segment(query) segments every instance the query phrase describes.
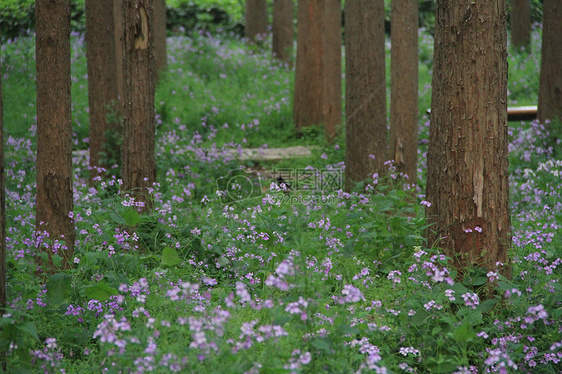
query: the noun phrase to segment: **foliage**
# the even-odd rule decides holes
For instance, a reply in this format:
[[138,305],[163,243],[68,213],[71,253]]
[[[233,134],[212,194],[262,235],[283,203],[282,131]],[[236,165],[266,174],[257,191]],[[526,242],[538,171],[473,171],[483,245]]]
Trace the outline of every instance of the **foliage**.
[[[23,37],[4,47],[6,130],[7,231],[9,308],[1,320],[0,346],[8,352],[7,372],[57,372],[80,373],[119,372],[280,372],[293,373],[348,372],[559,372],[562,353],[560,279],[562,232],[562,197],[558,186],[562,162],[553,152],[550,127],[535,122],[510,125],[510,179],[513,233],[511,279],[502,278],[499,270],[467,269],[460,274],[449,268],[448,259],[436,248],[428,248],[422,237],[425,227],[423,190],[428,120],[420,115],[420,187],[410,187],[389,163],[387,173],[367,180],[351,193],[340,191],[345,139],[329,146],[319,141],[320,129],[311,128],[301,140],[293,135],[290,108],[292,70],[273,64],[266,52],[253,49],[231,35],[212,36],[204,32],[170,38],[170,68],[159,83],[157,97],[157,181],[151,192],[155,211],[141,215],[134,200],[120,192],[116,176],[88,183],[88,159],[76,151],[73,219],[78,231],[73,269],[42,276],[36,270],[35,258],[46,251],[57,251],[60,245],[35,232],[35,153],[33,37]],[[74,35],[72,60],[74,137],[76,150],[87,149],[88,122],[87,88],[83,37]],[[243,146],[265,144],[275,145],[315,144],[318,148],[310,159],[258,165],[236,161],[235,154]],[[510,64],[510,99],[517,103],[536,98],[537,84],[531,76],[533,56],[520,56],[520,64]],[[431,37],[423,30],[419,45],[424,55],[420,70],[420,112],[425,112],[430,94]],[[289,191],[257,171],[297,171],[303,179],[291,179]],[[528,83],[528,91],[513,89]],[[246,187],[260,187],[247,194]]]

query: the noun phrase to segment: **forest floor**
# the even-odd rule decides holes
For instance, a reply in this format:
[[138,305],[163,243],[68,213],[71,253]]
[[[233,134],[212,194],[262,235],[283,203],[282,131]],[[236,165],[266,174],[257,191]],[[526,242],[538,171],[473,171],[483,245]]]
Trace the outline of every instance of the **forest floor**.
[[[555,373],[562,371],[562,219],[560,127],[532,122],[509,123],[511,221],[513,236],[510,252],[512,278],[504,278],[499,272],[477,267],[459,272],[450,267],[438,244],[425,241],[425,181],[429,120],[426,112],[431,100],[432,37],[420,29],[419,178],[415,186],[394,171],[391,163],[386,177],[375,176],[348,193],[341,190],[346,142],[342,135],[331,145],[322,141],[323,129],[312,127],[297,135],[292,122],[291,102],[294,70],[271,61],[268,47],[259,51],[232,37],[201,34],[169,37],[169,70],[157,87],[156,182],[152,189],[153,211],[141,214],[135,201],[120,192],[119,167],[108,170],[107,178],[90,185],[87,158],[89,125],[84,36],[73,35],[72,84],[74,147],[74,219],[77,231],[72,269],[59,269],[47,279],[36,277],[36,257],[61,247],[35,231],[35,96],[34,37],[25,37],[2,46],[5,135],[6,195],[9,309],[0,321],[0,347],[7,350],[7,370],[11,373],[174,373],[437,373],[532,372]],[[540,33],[535,29],[531,53],[509,55],[509,105],[530,105],[537,101]],[[291,188],[284,191],[278,183],[271,183],[280,172]],[[495,287],[494,297],[488,298],[487,287]],[[265,181],[250,174],[264,172]]]

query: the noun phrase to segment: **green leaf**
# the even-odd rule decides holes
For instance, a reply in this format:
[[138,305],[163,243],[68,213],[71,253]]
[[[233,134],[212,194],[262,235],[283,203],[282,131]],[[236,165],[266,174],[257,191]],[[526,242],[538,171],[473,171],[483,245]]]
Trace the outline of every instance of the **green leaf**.
[[90,299],[94,299],[102,302],[109,300],[111,296],[114,296],[118,294],[118,290],[114,288],[110,287],[104,283],[98,283],[94,285],[85,288],[85,293],[86,297]]
[[126,225],[126,220],[120,215],[114,212],[110,212],[110,217],[112,218],[113,222],[119,225]]
[[46,294],[48,303],[54,305],[59,305],[63,303],[70,295],[71,291],[71,276],[67,274],[63,273],[58,273],[51,276],[47,282],[47,292]]
[[161,260],[161,264],[164,266],[175,266],[181,263],[178,253],[175,249],[168,247],[167,247],[163,249]]
[[481,303],[480,304],[477,308],[478,311],[482,313],[485,313],[492,309],[497,303],[497,300],[493,299],[488,299]]
[[331,353],[331,347],[332,343],[330,339],[326,338],[315,338],[311,343],[316,349],[324,351],[328,353]]
[[465,343],[475,338],[476,336],[471,324],[465,321],[454,331],[454,337],[457,342]]
[[62,257],[60,255],[56,254],[55,253],[52,257],[53,265],[54,263],[55,268],[60,268],[61,266],[62,261]]
[[471,285],[474,286],[480,286],[486,284],[488,280],[487,277],[480,276],[473,279],[471,279]]
[[354,335],[360,333],[360,330],[354,327],[347,325],[343,324],[345,325],[342,325],[338,326],[337,330],[340,334],[345,335],[349,334]]
[[132,227],[136,226],[141,220],[141,217],[136,209],[131,208],[127,208],[122,214],[122,216],[127,226]]
[[25,323],[15,325],[16,329],[22,332],[26,333],[37,341],[40,341],[38,335],[36,326],[32,322],[28,321],[23,322]]

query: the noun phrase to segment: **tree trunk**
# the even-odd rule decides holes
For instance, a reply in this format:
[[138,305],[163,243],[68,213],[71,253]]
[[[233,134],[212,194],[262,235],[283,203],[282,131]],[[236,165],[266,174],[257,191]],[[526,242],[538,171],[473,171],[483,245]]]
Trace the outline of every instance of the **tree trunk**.
[[512,0],[511,5],[511,32],[512,42],[514,50],[528,49],[530,42],[531,14],[530,0]]
[[543,27],[539,92],[538,101],[538,117],[541,122],[549,121],[562,121],[562,23],[560,22],[562,15],[562,4],[556,0],[544,0],[543,15]]
[[115,23],[113,15],[113,0],[86,0],[86,29],[88,85],[90,128],[89,136],[90,144],[90,164],[91,168],[90,177],[93,178],[99,175],[95,168],[102,167],[106,168],[112,164],[119,163],[119,146],[114,141],[110,141],[114,136],[107,138],[105,133],[109,130],[116,135],[121,133],[119,121],[120,117],[118,101],[117,72],[115,37]]
[[308,126],[324,125],[326,139],[332,142],[339,133],[341,121],[341,16],[341,4],[339,0],[299,0],[298,5],[298,15],[297,56],[295,82],[293,110],[294,123],[298,131]]
[[478,266],[496,270],[497,262],[505,264],[501,272],[509,277],[508,250],[511,240],[511,233],[508,198],[507,73],[506,0],[475,1],[469,0],[438,0],[437,5],[434,55],[433,88],[427,174],[427,199],[432,205],[427,209],[428,245],[438,244],[452,260],[457,269]]
[[167,36],[166,13],[166,4],[165,0],[154,0],[154,48],[156,72],[158,74],[166,68],[167,64]]
[[[6,250],[6,245],[5,228],[6,224],[5,201],[5,184],[4,161],[4,151],[3,128],[3,107],[2,84],[2,76],[3,76],[0,65],[0,315],[2,315],[7,303],[7,295],[6,291],[7,281]],[[4,348],[0,352],[1,356],[5,354]],[[4,362],[4,360],[0,358],[0,362]]]
[[355,0],[345,2],[346,96],[345,95],[346,113],[346,189],[351,190],[354,184],[370,177],[376,172],[381,172],[387,159],[388,139],[386,120],[385,44],[384,25],[384,0]]
[[[38,236],[47,231],[51,240],[63,239],[67,245],[57,252],[63,258],[62,265],[65,269],[71,266],[75,236],[75,229],[73,221],[69,215],[73,211],[72,165],[71,79],[70,66],[70,0],[36,0],[36,65],[37,75],[36,79],[37,93],[37,158],[36,165],[37,175],[36,228]],[[56,248],[47,249],[49,256],[48,266],[52,265],[51,257]]]
[[390,158],[394,160],[397,171],[408,175],[409,181],[413,184],[417,184],[418,120],[418,0],[393,0],[391,11],[391,101],[390,150]]
[[153,23],[153,0],[124,0],[123,12],[124,20],[124,104],[123,180],[123,190],[145,204],[145,211],[151,208],[148,193],[148,189],[153,187],[155,180],[155,111],[154,107],[155,91],[155,71]]
[[115,44],[116,50],[115,57],[116,55],[117,77],[118,97],[120,102],[119,105],[119,111],[122,112],[123,110],[123,96],[124,98],[123,89],[124,85],[123,78],[123,51],[124,47],[123,43],[123,15],[122,10],[123,4],[123,0],[114,0],[113,4],[113,8],[115,25]]
[[293,0],[274,0],[273,9],[273,19],[272,52],[275,57],[284,62],[291,64],[291,59],[293,47],[294,34],[293,29],[293,19],[294,11]]
[[268,24],[267,5],[267,0],[246,0],[246,10],[245,19],[246,17],[245,35],[251,43],[258,43],[266,37]]

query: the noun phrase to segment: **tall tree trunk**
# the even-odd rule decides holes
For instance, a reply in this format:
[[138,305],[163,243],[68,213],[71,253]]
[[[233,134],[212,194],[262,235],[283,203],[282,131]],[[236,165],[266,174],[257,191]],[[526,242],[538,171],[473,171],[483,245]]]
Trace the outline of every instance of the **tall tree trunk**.
[[292,55],[294,35],[293,28],[293,21],[294,11],[293,0],[274,0],[273,9],[273,19],[272,52],[275,57],[282,61],[290,64]]
[[346,110],[346,189],[351,190],[354,184],[370,177],[376,172],[381,172],[387,158],[388,142],[387,138],[386,111],[385,50],[384,19],[384,0],[355,0],[345,2],[346,94],[345,98]]
[[531,12],[530,0],[511,0],[511,31],[512,43],[515,50],[519,50],[523,48],[527,49],[530,44]]
[[394,160],[398,172],[408,175],[411,184],[417,184],[418,120],[418,0],[393,0],[391,11],[391,114],[390,137],[390,158]]
[[117,81],[119,104],[119,111],[122,112],[123,110],[123,96],[124,98],[123,89],[124,85],[123,78],[123,51],[124,47],[123,34],[123,15],[122,10],[123,4],[123,0],[114,0],[113,4],[113,8],[115,25],[115,42],[116,52],[115,52],[117,68]]
[[113,15],[113,0],[86,0],[86,29],[88,84],[90,127],[89,137],[90,143],[90,164],[91,168],[90,177],[94,179],[98,174],[95,168],[100,167],[108,168],[108,160],[119,163],[119,146],[113,141],[107,141],[115,137],[106,138],[106,134],[109,130],[116,135],[121,133],[119,120],[120,116],[118,101],[117,72],[115,37],[115,23]]
[[[36,165],[37,175],[36,228],[38,235],[46,230],[51,240],[63,239],[67,245],[57,252],[63,258],[62,267],[70,267],[74,248],[75,232],[74,224],[69,214],[73,211],[72,165],[71,79],[70,66],[70,0],[36,0],[35,10],[36,14],[37,126],[37,158]],[[50,260],[54,249],[47,249]]]
[[[4,150],[3,127],[3,107],[2,84],[2,70],[0,65],[0,315],[3,315],[3,312],[7,304],[7,277],[6,254],[6,245],[5,228],[6,224],[5,185],[4,160]],[[0,350],[0,355],[5,355],[4,349]],[[0,362],[4,363],[4,359],[0,359]]]
[[339,126],[341,122],[341,96],[342,92],[341,83],[341,4],[339,0],[299,0],[297,11],[298,32],[297,37],[297,54],[293,111],[294,122],[298,131],[307,126],[324,125],[326,139],[332,142],[338,134]]
[[492,0],[475,2],[471,0],[437,0],[430,134],[428,158],[427,199],[432,205],[427,209],[428,245],[438,244],[453,261],[456,268],[479,266],[495,270],[497,261],[506,265],[501,272],[509,276],[508,252],[511,236],[508,197],[507,98],[507,55],[506,0]]
[[540,83],[538,101],[538,117],[541,122],[549,121],[562,121],[562,25],[561,21],[562,13],[562,4],[556,0],[544,0],[543,13],[543,27],[540,78]]
[[268,24],[267,5],[267,0],[246,0],[246,11],[245,15],[246,21],[245,30],[245,34],[251,43],[258,43],[266,37]]
[[156,72],[158,74],[166,68],[167,64],[167,36],[166,13],[166,4],[165,0],[154,0],[154,48]]
[[155,113],[154,105],[155,93],[155,72],[153,22],[153,0],[124,0],[123,12],[124,18],[124,109],[123,177],[123,190],[131,194],[137,200],[145,203],[145,210],[150,209],[150,202],[148,194],[148,188],[152,188],[155,181]]

